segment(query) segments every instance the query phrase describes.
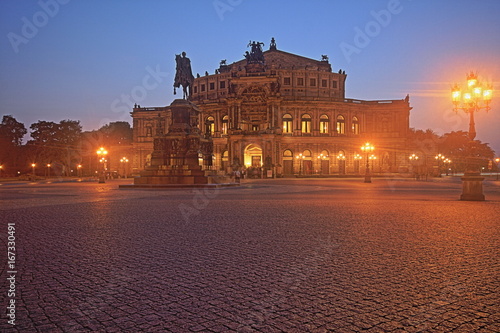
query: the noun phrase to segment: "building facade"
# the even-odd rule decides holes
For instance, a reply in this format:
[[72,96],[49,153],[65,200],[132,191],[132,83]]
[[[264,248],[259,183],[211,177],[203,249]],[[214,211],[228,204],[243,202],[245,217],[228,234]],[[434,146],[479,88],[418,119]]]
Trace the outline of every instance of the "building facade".
[[[197,75],[192,85],[189,99],[201,109],[200,122],[205,135],[213,137],[214,151],[212,169],[225,173],[237,169],[248,169],[249,173],[257,171],[274,176],[352,174],[363,173],[368,157],[372,170],[376,173],[400,171],[408,166],[407,140],[409,129],[409,115],[411,108],[408,99],[367,101],[345,98],[345,83],[347,75],[342,71],[333,71],[327,56],[322,56],[322,60],[314,60],[279,50],[273,38],[268,51],[262,51],[262,43],[250,42],[251,51],[246,53],[245,59],[229,64],[223,59],[214,74]],[[170,121],[169,107],[136,107],[132,111],[134,136],[134,171],[142,170],[147,163],[153,148],[153,137],[167,132]],[[366,155],[359,149],[367,141],[375,146],[373,153]]]

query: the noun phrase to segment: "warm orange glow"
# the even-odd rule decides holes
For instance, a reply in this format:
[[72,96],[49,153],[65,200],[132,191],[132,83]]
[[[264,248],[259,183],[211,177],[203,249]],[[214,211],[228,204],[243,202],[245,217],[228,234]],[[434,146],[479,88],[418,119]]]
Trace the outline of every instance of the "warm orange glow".
[[108,154],[107,150],[104,150],[106,149],[102,147],[98,149],[96,153],[100,156],[101,155],[106,155]]
[[477,83],[477,74],[473,73],[475,72],[470,72],[467,76],[468,87],[470,88],[474,87]]
[[492,91],[491,87],[489,87],[483,91],[483,98],[484,100],[489,102],[490,100],[491,102],[492,96],[493,91]]
[[52,164],[47,164],[47,168],[48,166],[50,169],[51,165]]
[[458,86],[455,85],[455,86],[452,91],[452,101],[455,102],[460,102],[461,98],[461,91],[460,91]]
[[374,150],[374,146],[373,146],[368,142],[363,146],[361,146],[361,150],[364,152],[372,152]]
[[32,163],[31,166],[34,167],[37,165],[34,163]]
[[82,166],[80,163],[78,166],[77,164],[77,168],[81,168]]
[[481,97],[482,93],[482,88],[480,87],[475,87],[473,90],[474,96],[477,98]]
[[419,158],[419,156],[415,154],[411,154],[413,155],[409,156],[409,159],[412,160],[418,160]]
[[472,98],[472,97],[471,93],[467,92],[468,93],[464,93],[464,99],[466,102],[470,102]]

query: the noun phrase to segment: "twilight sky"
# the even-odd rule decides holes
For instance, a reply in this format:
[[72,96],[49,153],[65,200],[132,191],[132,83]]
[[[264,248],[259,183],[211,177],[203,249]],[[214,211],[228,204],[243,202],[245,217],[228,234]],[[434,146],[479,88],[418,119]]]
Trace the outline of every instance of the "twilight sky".
[[[468,130],[468,116],[462,112],[454,114],[450,100],[450,88],[453,83],[465,83],[467,73],[472,70],[499,90],[500,72],[500,0],[373,0],[369,1],[319,0],[315,1],[265,0],[219,0],[177,1],[155,0],[0,0],[0,105],[1,115],[10,114],[27,126],[39,120],[58,121],[65,119],[80,120],[85,131],[95,129],[111,121],[131,120],[129,113],[134,102],[144,106],[162,106],[170,104],[174,98],[172,85],[175,73],[175,54],[185,51],[191,60],[194,74],[214,73],[222,58],[229,63],[242,59],[249,40],[263,41],[267,51],[271,37],[275,37],[278,49],[319,60],[322,54],[328,55],[334,71],[345,70],[348,75],[345,97],[365,100],[402,99],[409,93],[412,108],[410,126],[419,129],[431,128],[440,134],[454,130]],[[476,117],[477,139],[487,142],[500,154],[500,92],[495,92],[491,112],[481,111]]]

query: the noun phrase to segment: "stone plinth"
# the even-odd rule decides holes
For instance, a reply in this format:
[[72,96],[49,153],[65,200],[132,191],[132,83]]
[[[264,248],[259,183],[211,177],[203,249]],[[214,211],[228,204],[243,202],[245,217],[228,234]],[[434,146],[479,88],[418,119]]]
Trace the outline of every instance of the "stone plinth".
[[478,173],[467,173],[462,177],[463,191],[461,195],[460,200],[469,201],[484,201],[485,197],[483,193],[483,188],[482,186],[484,178]]
[[178,99],[173,101],[170,106],[172,117],[172,123],[167,134],[157,135],[154,139],[154,149],[151,155],[151,163],[134,180],[134,185],[120,186],[127,188],[134,187],[145,188],[161,187],[204,186],[228,184],[232,182],[229,177],[211,175],[211,171],[204,171],[200,165],[200,159],[205,166],[211,166],[212,161],[213,145],[212,138],[201,135],[198,123],[200,111],[196,106],[187,100]]

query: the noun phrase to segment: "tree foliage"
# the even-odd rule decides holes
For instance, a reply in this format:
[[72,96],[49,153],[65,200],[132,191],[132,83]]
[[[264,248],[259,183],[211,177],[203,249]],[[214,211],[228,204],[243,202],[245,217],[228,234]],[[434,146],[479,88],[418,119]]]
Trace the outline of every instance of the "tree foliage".
[[39,161],[43,163],[60,163],[62,174],[67,174],[72,164],[77,158],[79,153],[77,145],[79,141],[82,129],[79,121],[69,120],[63,120],[58,123],[45,121],[39,121],[30,126],[32,140],[29,140],[27,144],[29,154],[33,161]]
[[11,144],[16,146],[20,146],[22,142],[23,137],[28,133],[23,123],[18,122],[12,115],[4,115],[2,119],[2,123],[0,125],[0,138],[2,145],[7,144]]

